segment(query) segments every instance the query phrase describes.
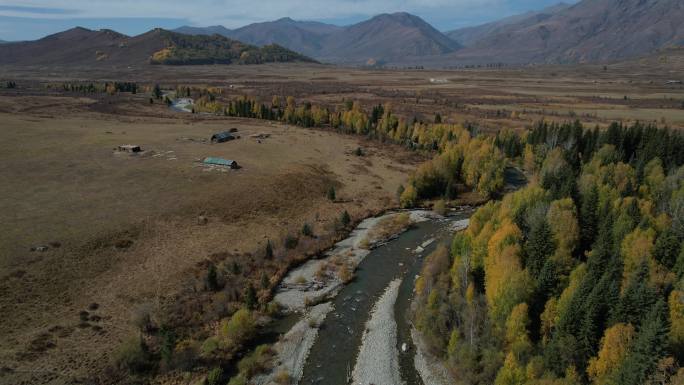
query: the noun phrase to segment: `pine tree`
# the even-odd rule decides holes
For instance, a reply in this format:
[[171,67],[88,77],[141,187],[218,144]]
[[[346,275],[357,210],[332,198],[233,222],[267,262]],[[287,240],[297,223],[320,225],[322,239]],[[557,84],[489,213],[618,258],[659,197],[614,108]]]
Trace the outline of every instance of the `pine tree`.
[[598,189],[596,185],[592,185],[588,192],[582,196],[579,219],[580,231],[580,238],[579,251],[582,253],[591,249],[598,227],[598,218],[597,214],[598,208]]
[[343,226],[344,227],[346,228],[351,222],[351,218],[349,213],[348,213],[346,209],[342,214],[340,219]]
[[162,97],[162,92],[160,87],[159,84],[155,84],[154,88],[153,89],[153,94],[154,98],[159,99]]
[[526,266],[533,278],[538,278],[545,264],[548,257],[554,253],[556,246],[554,240],[553,234],[545,217],[541,215],[541,218],[537,219],[532,223],[525,247],[526,259]]
[[265,251],[265,255],[266,259],[272,259],[274,255],[272,244],[270,240],[267,240],[267,243]]
[[330,187],[327,192],[327,198],[331,201],[335,201],[336,199],[336,191],[334,186],[330,186]]
[[624,385],[639,385],[644,384],[646,380],[655,369],[659,360],[666,355],[668,326],[667,322],[666,307],[663,301],[659,300],[652,308],[641,323],[638,333],[628,354],[615,377],[616,383]]
[[256,295],[256,291],[253,285],[249,284],[247,288],[245,290],[245,304],[249,309],[254,310],[256,307],[258,303],[257,297]]

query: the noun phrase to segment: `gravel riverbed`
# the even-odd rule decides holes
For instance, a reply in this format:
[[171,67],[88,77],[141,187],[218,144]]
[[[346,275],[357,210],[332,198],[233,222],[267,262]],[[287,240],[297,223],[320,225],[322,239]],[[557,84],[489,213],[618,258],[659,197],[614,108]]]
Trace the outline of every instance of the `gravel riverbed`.
[[403,383],[400,375],[397,344],[397,326],[394,316],[394,307],[400,287],[401,279],[396,279],[389,284],[386,290],[376,303],[373,309],[370,320],[366,323],[366,329],[362,338],[362,343],[352,375],[354,384],[365,385],[369,384],[380,385],[398,385]]

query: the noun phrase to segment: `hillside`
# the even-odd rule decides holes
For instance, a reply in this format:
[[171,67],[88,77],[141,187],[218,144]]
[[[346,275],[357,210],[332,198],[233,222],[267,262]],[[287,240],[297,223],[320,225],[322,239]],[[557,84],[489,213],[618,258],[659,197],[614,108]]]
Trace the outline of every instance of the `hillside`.
[[530,11],[523,14],[515,15],[484,24],[475,26],[462,28],[446,32],[445,35],[462,45],[468,47],[475,43],[484,37],[501,32],[506,27],[512,25],[517,25],[534,23],[542,21],[557,13],[567,9],[570,5],[563,3],[545,8],[539,11]]
[[485,61],[502,61],[512,63],[557,63],[602,62],[618,60],[650,53],[665,47],[684,44],[684,3],[678,0],[584,0],[574,5],[537,21],[529,18],[497,29],[483,37],[466,49],[451,58],[456,61],[467,58]]
[[5,44],[0,47],[0,64],[25,65],[119,65],[126,66],[152,64],[172,64],[176,65],[197,64],[254,64],[272,62],[311,61],[309,58],[276,45],[258,47],[250,45],[218,35],[206,36],[192,36],[159,29],[155,29],[143,34],[131,37],[109,30],[94,31],[78,27],[35,41]]
[[257,64],[271,62],[311,61],[307,57],[274,44],[258,47],[250,45],[219,35],[199,35],[191,36],[168,31],[161,31],[160,36],[164,42],[164,48],[153,53],[150,60],[150,64],[171,64],[175,65],[194,64],[229,64],[233,63],[246,64]]

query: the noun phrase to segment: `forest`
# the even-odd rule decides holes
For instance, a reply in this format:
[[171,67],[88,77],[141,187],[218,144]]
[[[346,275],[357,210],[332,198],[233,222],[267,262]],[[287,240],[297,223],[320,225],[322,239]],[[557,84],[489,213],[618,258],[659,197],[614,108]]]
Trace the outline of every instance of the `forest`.
[[520,135],[502,131],[493,141],[511,162],[521,165],[532,178],[526,187],[479,208],[472,217],[468,229],[454,236],[450,249],[440,248],[427,258],[416,286],[414,321],[433,351],[446,361],[448,368],[465,384],[664,384],[684,381],[684,312],[684,137],[681,133],[638,123],[628,126],[613,124],[606,129],[585,129],[580,123],[552,124],[542,122]]
[[154,53],[150,59],[150,64],[179,65],[226,64],[234,63],[239,64],[257,64],[273,62],[289,62],[294,61],[313,62],[315,61],[295,52],[274,44],[258,47],[246,44],[218,35],[201,35],[191,36],[163,30],[161,32],[166,47]]

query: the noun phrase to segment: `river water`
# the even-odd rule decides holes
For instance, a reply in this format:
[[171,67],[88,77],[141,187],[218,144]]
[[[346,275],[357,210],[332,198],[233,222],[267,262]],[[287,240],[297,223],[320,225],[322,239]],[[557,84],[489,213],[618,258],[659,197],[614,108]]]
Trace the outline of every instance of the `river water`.
[[[415,279],[421,268],[423,258],[433,251],[439,244],[448,244],[452,234],[449,230],[449,224],[453,221],[466,218],[471,214],[466,212],[444,219],[430,220],[416,224],[397,238],[371,251],[359,265],[353,281],[342,289],[333,301],[334,307],[320,327],[318,338],[311,349],[300,384],[306,385],[313,384],[341,385],[348,383],[348,376],[355,365],[366,323],[370,317],[374,305],[392,280],[400,277],[402,281],[394,310],[397,323],[397,349],[401,350],[402,343],[407,343],[411,348],[408,352],[399,354],[400,370],[403,381],[408,385],[421,385],[422,382],[414,367],[413,355],[415,351],[411,343],[408,313],[413,293]],[[420,253],[415,251],[421,244],[425,247]]]

